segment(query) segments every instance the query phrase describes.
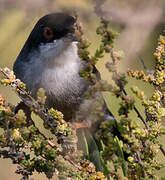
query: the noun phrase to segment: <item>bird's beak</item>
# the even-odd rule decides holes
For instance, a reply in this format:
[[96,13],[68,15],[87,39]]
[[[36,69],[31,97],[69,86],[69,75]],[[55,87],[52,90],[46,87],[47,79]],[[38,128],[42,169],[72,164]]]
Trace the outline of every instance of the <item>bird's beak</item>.
[[68,33],[67,38],[71,40],[72,41],[78,41],[78,40],[75,34],[73,33]]

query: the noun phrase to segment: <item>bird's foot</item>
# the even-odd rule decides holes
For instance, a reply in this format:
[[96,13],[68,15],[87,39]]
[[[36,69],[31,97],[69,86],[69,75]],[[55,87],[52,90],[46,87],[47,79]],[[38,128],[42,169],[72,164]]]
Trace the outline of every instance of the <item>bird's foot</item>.
[[89,123],[88,124],[85,120],[84,122],[73,122],[71,123],[74,128],[77,129],[86,128],[90,128]]

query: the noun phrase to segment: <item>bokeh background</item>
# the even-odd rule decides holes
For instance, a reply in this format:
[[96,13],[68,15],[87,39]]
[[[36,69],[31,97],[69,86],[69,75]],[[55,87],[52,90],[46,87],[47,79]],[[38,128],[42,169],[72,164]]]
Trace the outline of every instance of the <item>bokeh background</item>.
[[[112,29],[116,30],[121,33],[116,42],[115,48],[124,51],[125,55],[124,59],[120,62],[119,71],[125,72],[128,68],[137,69],[143,69],[143,67],[140,58],[142,58],[147,68],[152,69],[154,65],[154,60],[153,56],[157,43],[157,39],[160,33],[163,33],[165,21],[165,0],[152,0],[148,1],[144,0],[107,0],[103,8],[106,16],[110,20]],[[0,67],[6,67],[12,68],[14,62],[23,45],[37,20],[44,15],[51,12],[72,12],[77,11],[84,28],[85,35],[92,43],[90,49],[92,54],[98,46],[99,39],[95,33],[95,30],[100,20],[94,12],[95,0],[17,0],[0,0]],[[21,178],[14,173],[16,166],[11,164],[11,161],[6,159],[0,159],[0,179],[3,180],[10,180],[8,179],[17,180]],[[20,100],[10,88],[0,87],[0,93],[6,97],[7,101],[16,104]],[[103,79],[107,80],[111,83],[111,77],[105,68],[105,62],[111,59],[108,57],[104,57],[97,65],[97,66],[101,73]],[[113,114],[117,117],[117,109],[119,101],[106,92],[105,98]],[[132,85],[137,85],[149,95],[152,93],[152,88],[144,83],[134,80],[130,80],[127,90],[130,94],[129,87]],[[32,177],[35,179],[46,180],[45,175],[38,175],[37,173]],[[165,171],[163,170],[158,174],[161,176],[165,176]],[[137,119],[136,114],[132,114],[131,117]],[[137,107],[140,107],[140,103],[137,99]],[[164,138],[161,140],[165,143]],[[143,109],[139,110],[143,113]],[[160,154],[159,158],[163,157]]]

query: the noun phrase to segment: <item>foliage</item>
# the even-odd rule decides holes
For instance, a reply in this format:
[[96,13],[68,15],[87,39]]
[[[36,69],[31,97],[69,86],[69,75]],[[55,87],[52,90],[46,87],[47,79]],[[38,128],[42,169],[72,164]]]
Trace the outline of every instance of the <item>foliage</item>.
[[[15,91],[24,103],[20,103],[17,107],[5,102],[5,99],[1,94],[0,99],[0,126],[1,130],[0,139],[0,156],[4,158],[10,158],[14,164],[18,164],[17,173],[22,175],[22,180],[29,179],[29,175],[32,175],[34,171],[40,172],[44,172],[47,178],[52,178],[55,173],[61,179],[118,179],[138,179],[158,179],[155,173],[164,166],[157,157],[159,150],[165,155],[165,152],[159,138],[165,133],[165,130],[162,124],[163,117],[165,116],[165,88],[163,87],[165,78],[165,36],[160,36],[158,42],[158,46],[154,54],[156,62],[154,72],[147,74],[141,71],[128,70],[127,75],[131,77],[145,82],[153,86],[154,91],[151,97],[149,97],[137,87],[133,86],[131,90],[141,102],[141,106],[145,109],[145,114],[141,113],[136,107],[134,98],[127,94],[125,88],[127,85],[127,76],[117,71],[117,66],[123,56],[123,52],[114,50],[114,42],[118,34],[109,28],[109,23],[103,15],[102,5],[103,1],[100,5],[100,1],[96,1],[95,11],[102,21],[96,32],[101,38],[100,45],[93,56],[88,50],[90,44],[83,36],[83,32],[82,27],[78,21],[76,25],[77,29],[75,33],[79,41],[78,46],[78,51],[79,55],[86,65],[84,69],[79,74],[88,81],[91,85],[85,94],[86,98],[96,98],[97,92],[107,91],[114,95],[120,99],[120,106],[118,110],[119,118],[101,122],[101,123],[95,135],[99,149],[102,164],[103,168],[103,172],[97,172],[95,166],[88,160],[83,157],[81,151],[77,150],[77,139],[75,125],[64,121],[62,113],[51,108],[49,110],[44,107],[46,98],[43,90],[39,89],[37,99],[33,99],[26,89],[25,85],[20,80],[16,79],[14,73],[7,68],[1,70],[5,78],[1,80],[1,84],[6,86],[10,85]],[[105,54],[109,54],[111,61],[105,65],[111,75],[115,85],[109,84],[106,81],[98,80],[94,72],[94,66]],[[38,129],[30,115],[31,111],[43,120],[44,128],[50,131],[55,142],[50,139]],[[102,101],[98,98],[97,104],[94,105],[95,110],[93,123],[102,116]],[[137,114],[137,118],[132,119],[130,115],[131,110]],[[144,126],[140,126],[137,121],[142,122]]]

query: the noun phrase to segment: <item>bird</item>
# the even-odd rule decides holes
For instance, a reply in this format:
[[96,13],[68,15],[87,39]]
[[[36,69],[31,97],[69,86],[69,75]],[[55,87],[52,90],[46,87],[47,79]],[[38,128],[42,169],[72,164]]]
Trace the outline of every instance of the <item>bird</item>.
[[[46,95],[46,108],[51,108],[52,107],[62,112],[66,121],[71,122],[77,121],[79,122],[84,121],[90,117],[91,109],[94,100],[85,99],[84,94],[90,86],[90,85],[84,78],[79,75],[80,71],[85,67],[84,61],[82,61],[78,54],[77,40],[75,34],[75,27],[76,19],[72,16],[66,13],[60,12],[56,13],[52,13],[44,16],[40,18],[34,27],[23,47],[19,54],[14,63],[13,69],[16,77],[22,81],[26,84],[26,89],[31,92],[31,94],[35,99],[39,88],[44,88]],[[104,119],[113,119],[112,115],[104,103]],[[100,168],[101,168],[100,161],[99,163],[93,162]],[[94,66],[95,73],[98,75],[99,73]],[[92,146],[93,146],[93,141],[91,142]]]

